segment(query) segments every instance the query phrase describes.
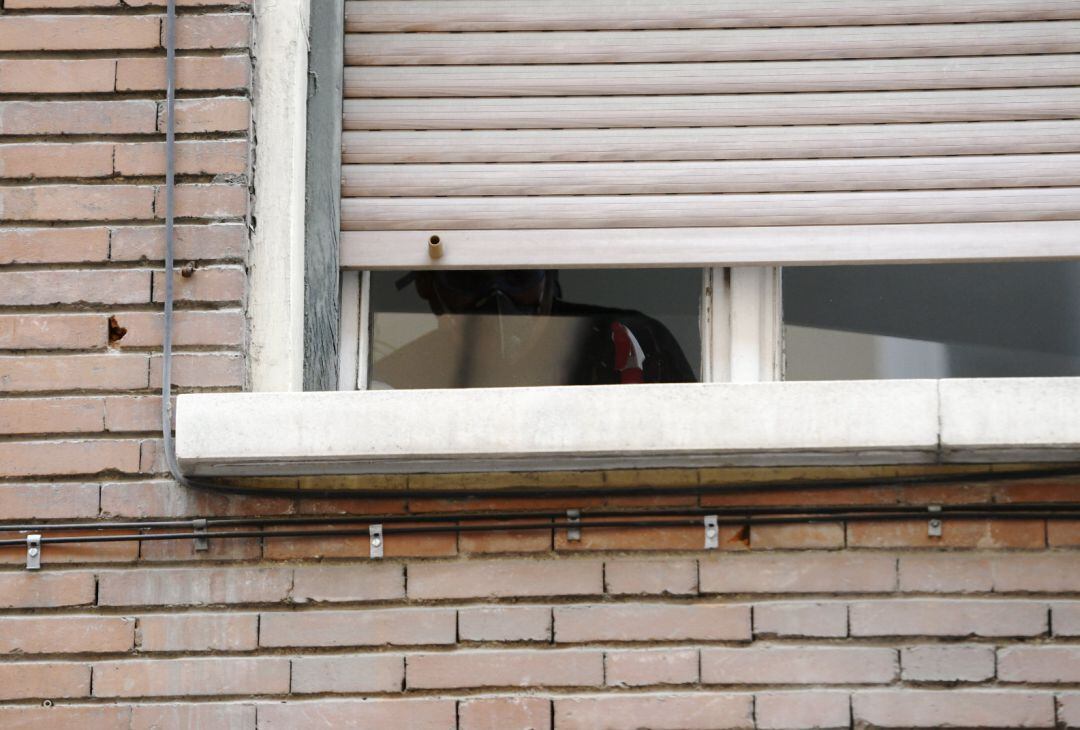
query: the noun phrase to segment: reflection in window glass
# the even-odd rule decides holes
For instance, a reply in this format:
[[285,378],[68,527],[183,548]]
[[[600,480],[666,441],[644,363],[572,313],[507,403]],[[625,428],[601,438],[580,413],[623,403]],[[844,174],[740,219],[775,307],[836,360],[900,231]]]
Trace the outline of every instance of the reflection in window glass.
[[784,268],[783,275],[785,378],[789,380],[1042,376],[1080,375],[1080,262],[814,267]]
[[695,269],[665,270],[542,270],[373,272],[371,278],[372,339],[371,388],[443,388],[698,381],[700,364],[699,304],[702,272]]

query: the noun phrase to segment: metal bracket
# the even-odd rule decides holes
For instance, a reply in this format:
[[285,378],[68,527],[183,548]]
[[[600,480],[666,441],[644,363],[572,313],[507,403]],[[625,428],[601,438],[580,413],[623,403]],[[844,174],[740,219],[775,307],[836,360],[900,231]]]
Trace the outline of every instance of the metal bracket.
[[375,559],[382,558],[384,553],[384,543],[383,528],[382,524],[371,524],[369,527],[370,553],[370,558]]
[[41,546],[41,534],[29,534],[26,539],[27,548],[26,567],[27,570],[40,570]]
[[197,552],[209,551],[209,539],[206,533],[208,528],[207,519],[195,519],[193,522],[193,532],[195,533],[194,542],[194,550]]
[[[928,523],[928,536],[933,537],[942,537],[942,520],[940,516],[932,516]],[[942,508],[940,505],[932,505],[927,507],[930,513],[940,515]]]
[[567,529],[567,541],[581,541],[580,514],[580,510],[576,509],[569,509],[567,512],[567,522],[571,524]]
[[705,515],[704,520],[705,536],[704,545],[705,549],[719,549],[719,538],[718,515]]

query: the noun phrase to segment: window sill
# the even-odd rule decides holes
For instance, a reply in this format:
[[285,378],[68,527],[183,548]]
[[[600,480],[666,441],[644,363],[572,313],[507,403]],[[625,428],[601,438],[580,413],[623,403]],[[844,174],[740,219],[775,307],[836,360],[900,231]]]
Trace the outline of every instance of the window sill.
[[189,394],[178,397],[177,448],[181,468],[191,476],[246,476],[484,471],[541,471],[676,466],[944,463],[1067,460],[1080,458],[1080,378],[925,380],[662,385],[415,391]]

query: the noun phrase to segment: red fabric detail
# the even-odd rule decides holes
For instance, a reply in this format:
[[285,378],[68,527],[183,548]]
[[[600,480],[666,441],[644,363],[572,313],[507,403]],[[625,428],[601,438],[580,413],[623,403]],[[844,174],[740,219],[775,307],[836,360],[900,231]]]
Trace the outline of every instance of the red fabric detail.
[[644,383],[643,370],[634,361],[634,352],[628,329],[620,323],[614,322],[611,326],[612,335],[615,351],[615,370],[620,374],[620,383]]

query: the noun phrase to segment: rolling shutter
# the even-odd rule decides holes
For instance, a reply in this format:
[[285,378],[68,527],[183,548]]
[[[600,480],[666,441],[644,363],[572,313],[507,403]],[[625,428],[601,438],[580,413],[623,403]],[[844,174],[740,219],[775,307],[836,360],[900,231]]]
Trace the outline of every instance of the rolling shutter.
[[1080,255],[1080,0],[421,0],[354,0],[346,5],[341,264],[352,269],[429,266],[428,239],[437,234],[446,246],[440,266],[612,266],[1032,258]]

